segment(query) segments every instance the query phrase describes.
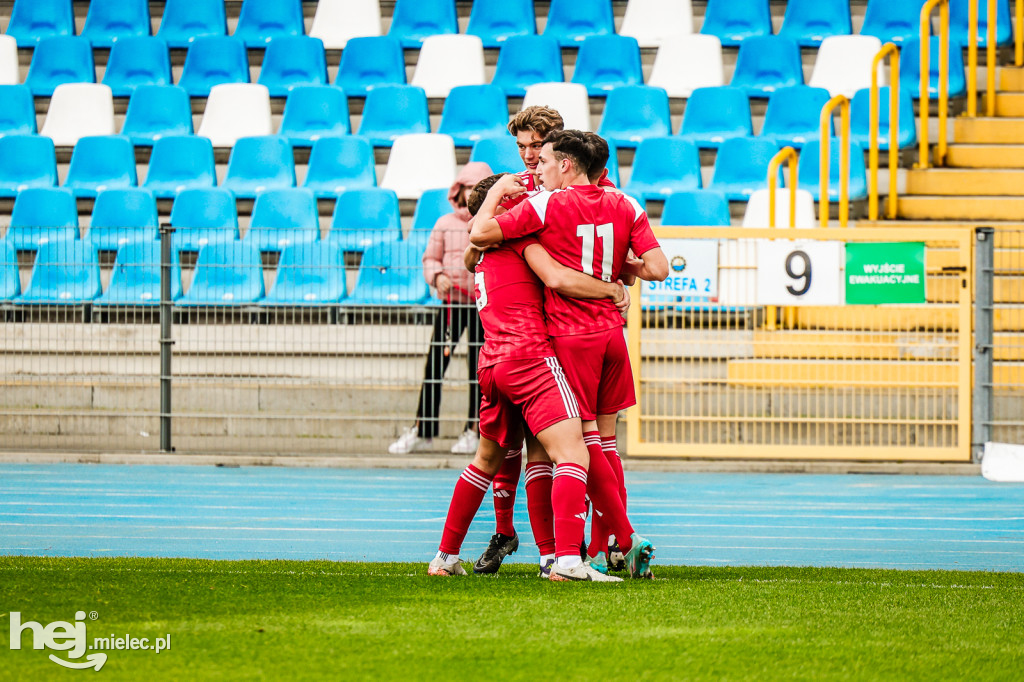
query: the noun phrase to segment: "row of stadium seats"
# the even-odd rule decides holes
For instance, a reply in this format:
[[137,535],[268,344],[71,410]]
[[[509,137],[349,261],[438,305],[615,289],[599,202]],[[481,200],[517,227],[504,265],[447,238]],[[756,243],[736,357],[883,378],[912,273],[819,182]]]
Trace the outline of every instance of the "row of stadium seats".
[[[296,147],[310,147],[318,139],[345,137],[355,132],[375,147],[390,147],[399,136],[432,131],[426,96],[417,86],[395,85],[376,88],[368,96],[357,131],[351,130],[349,110],[342,90],[329,86],[303,86],[291,91],[276,134]],[[663,90],[649,86],[622,86],[610,93],[597,132],[618,147],[633,148],[643,139],[673,135],[669,99]],[[715,148],[727,138],[753,134],[751,110],[745,90],[735,86],[697,88],[687,102],[677,134],[706,148]],[[220,85],[209,101],[198,133],[217,147],[232,147],[241,136],[275,135],[269,103],[260,85]],[[450,136],[455,147],[472,147],[483,139],[506,138],[509,113],[505,99],[494,85],[456,87],[447,99],[436,132]],[[131,100],[120,133],[134,145],[148,146],[164,137],[193,135],[192,114],[185,94],[175,86],[141,86]],[[66,85],[55,99],[41,133],[59,146],[74,146],[84,135],[114,134],[112,112],[95,85]],[[799,137],[814,137],[818,114],[831,95],[827,89],[796,85],[780,88],[770,95],[762,134],[800,145]],[[526,102],[544,102],[560,111],[569,127],[590,129],[591,115],[586,95],[581,88],[562,84],[534,85]],[[36,132],[35,115],[25,86],[0,86],[0,135],[31,135]],[[853,94],[851,126],[855,139],[866,146],[869,138],[870,90],[863,89]],[[914,140],[913,102],[905,89],[901,89],[900,128],[903,147]],[[880,112],[883,135],[889,127],[888,87],[880,92]]]
[[[309,33],[332,49],[344,49],[351,38],[382,35],[383,24],[378,0],[319,0]],[[618,34],[636,38],[646,47],[660,45],[666,39],[694,32],[691,0],[629,0]],[[281,38],[306,34],[301,0],[245,0],[232,33],[250,47],[261,47]],[[849,0],[789,0],[779,33],[805,46],[817,46],[826,37],[853,33]],[[228,27],[224,0],[167,0],[156,34],[173,47],[184,47],[199,37],[227,35]],[[616,33],[611,0],[590,1],[552,0],[544,21],[543,35],[556,39],[563,46],[573,46],[588,37]],[[708,0],[700,32],[719,37],[725,45],[736,45],[749,38],[772,34],[772,19],[768,0]],[[387,33],[407,48],[418,48],[427,36],[459,33],[455,0],[397,0]],[[148,0],[124,0],[105,2],[91,2],[81,34],[98,47],[109,47],[123,37],[150,35],[152,24]],[[497,47],[511,37],[536,34],[537,22],[534,0],[506,0],[500,3],[474,1],[466,30],[489,47]],[[71,0],[16,0],[7,30],[23,48],[51,35],[74,35],[75,24]],[[916,34],[923,0],[870,0],[860,33],[898,42]],[[968,0],[950,0],[950,21],[954,36],[966,42]],[[1010,40],[1009,0],[999,0],[997,6],[998,40],[1001,45]],[[985,40],[987,27],[987,3],[980,3],[979,39]]]
[[[427,38],[420,53],[411,82],[432,98],[446,98],[454,87],[481,84],[486,83],[483,44],[474,36],[444,35]],[[712,36],[685,36],[659,47],[647,85],[664,88],[671,97],[687,97],[694,87],[724,85],[722,45]],[[592,37],[581,42],[570,82],[584,86],[589,97],[604,97],[620,86],[644,84],[640,49],[635,38],[613,35]],[[777,88],[804,83],[801,52],[797,42],[783,36],[756,36],[742,42],[730,83],[745,88],[751,97],[764,97]],[[523,97],[531,84],[564,81],[563,57],[555,40],[538,36],[511,38],[502,46],[491,82],[507,97]],[[256,81],[266,87],[270,97],[285,97],[298,85],[330,85],[323,46],[319,39],[302,36],[278,39],[267,46]],[[365,97],[370,90],[382,84],[406,84],[406,64],[398,40],[386,37],[354,39],[344,52],[333,84],[342,88],[349,97]],[[208,97],[216,84],[251,82],[251,67],[241,38],[199,38],[190,46],[178,83],[190,97]],[[173,80],[167,45],[161,38],[144,37],[119,39],[111,50],[102,79],[115,97],[129,97],[141,85],[171,85]],[[825,39],[818,50],[809,83],[849,97],[857,90],[871,85],[871,62],[883,44],[873,36],[836,36]],[[49,97],[60,84],[97,81],[92,52],[87,38],[65,37],[44,38],[35,49],[25,81],[34,97]],[[902,45],[902,83],[914,97],[918,97],[920,50],[918,38],[908,38]],[[19,60],[13,37],[0,36],[0,83],[19,83]],[[950,40],[950,79],[963,81],[963,43]],[[938,83],[939,50],[932,46],[930,78]]]
[[[696,143],[680,137],[651,137],[639,143],[625,191],[642,200],[661,199],[673,192],[702,187],[702,166]],[[296,173],[292,149],[282,137],[270,136],[243,138],[233,148],[220,189],[233,198],[257,198],[268,190],[296,188]],[[426,190],[446,188],[455,177],[455,161],[450,139],[437,134],[400,137],[380,188],[402,199],[418,199]],[[75,150],[61,191],[73,206],[75,197],[94,197],[106,190],[137,187],[136,159],[127,137],[84,137]],[[375,187],[375,171],[369,145],[358,137],[320,139],[315,143],[302,189],[314,200]],[[198,137],[169,137],[157,141],[142,190],[158,198],[172,198],[190,190],[215,188],[216,174],[210,142]],[[5,136],[0,143],[0,189],[0,196],[15,197],[13,222],[26,196],[43,196],[29,190],[55,190],[57,176],[52,144],[47,138],[28,136]],[[731,201],[744,201],[751,192],[763,185],[768,160],[788,141],[781,138],[738,136],[720,142],[710,187],[725,191]],[[816,197],[820,138],[810,135],[803,139],[799,179]],[[850,143],[851,197],[862,198],[865,185],[864,149],[855,141]],[[829,145],[833,163],[838,163],[840,143],[834,137]],[[619,185],[618,162],[611,164],[610,179]],[[514,141],[507,136],[505,158],[512,159]],[[495,161],[494,171],[517,170]],[[838,183],[838,167],[830,175]]]
[[[239,305],[292,306],[327,305],[343,302],[347,305],[391,305],[430,304],[429,294],[421,263],[422,243],[386,242],[367,248],[362,256],[357,281],[351,295],[347,295],[343,247],[331,242],[292,245],[284,248],[277,266],[274,286],[266,293],[260,251],[255,245],[238,240],[206,244],[199,251],[191,286],[183,293],[180,263],[175,255],[172,264],[171,298],[178,306],[235,306]],[[0,240],[0,302],[12,302],[16,305],[79,305],[85,303],[110,306],[153,306],[160,302],[160,245],[156,242],[129,243],[118,248],[108,288],[102,291],[100,264],[96,248],[90,242],[60,242],[43,245],[38,251],[27,288],[22,293],[15,246],[7,240]]]

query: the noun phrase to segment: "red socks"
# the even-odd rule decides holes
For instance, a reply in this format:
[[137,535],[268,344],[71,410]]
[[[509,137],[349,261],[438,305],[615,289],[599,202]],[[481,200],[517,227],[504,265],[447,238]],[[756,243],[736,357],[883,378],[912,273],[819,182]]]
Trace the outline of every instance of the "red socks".
[[549,462],[528,462],[526,466],[526,491],[529,517],[533,533],[541,556],[555,554],[555,540],[552,499],[553,473],[554,466]]
[[439,549],[441,552],[457,557],[461,549],[461,545],[491,483],[492,479],[471,464],[462,473],[455,487],[446,520]]
[[556,466],[552,487],[552,503],[554,514],[555,542],[555,553],[557,557],[579,554],[585,530],[586,509],[584,499],[587,489],[588,474],[586,469],[576,464],[567,463]]
[[[619,494],[624,511],[627,507],[627,497],[621,460],[617,452],[617,441],[615,436],[601,437],[601,447],[606,459],[616,476]],[[594,557],[600,552],[608,552],[608,539],[610,531],[601,514],[595,513],[592,523],[591,532],[591,542],[588,547],[588,555]]]
[[[596,511],[601,511],[603,522],[607,525],[607,529],[603,531],[606,537],[609,532],[614,533],[620,546],[625,552],[631,545],[631,536],[634,532],[626,513],[619,491],[619,485],[614,470],[607,460],[603,450],[600,436],[597,431],[584,432],[584,440],[590,455],[590,464],[587,491]],[[595,519],[599,518],[595,513]]]
[[496,524],[496,532],[510,537],[515,534],[513,519],[516,490],[520,479],[522,467],[522,448],[509,451],[500,470],[493,480],[493,496]]

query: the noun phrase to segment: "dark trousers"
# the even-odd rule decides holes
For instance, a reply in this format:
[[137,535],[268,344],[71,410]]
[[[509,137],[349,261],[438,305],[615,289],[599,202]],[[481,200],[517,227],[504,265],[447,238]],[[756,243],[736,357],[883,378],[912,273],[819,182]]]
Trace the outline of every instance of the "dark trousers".
[[[439,435],[439,417],[442,381],[452,355],[445,356],[445,331],[448,324],[448,306],[442,306],[436,314],[416,416],[418,423],[418,435],[423,438],[433,438]],[[450,348],[454,349],[465,330],[468,334],[468,365],[470,384],[469,404],[466,428],[470,428],[479,420],[480,392],[477,376],[478,356],[483,338],[483,329],[474,303],[464,304],[452,304],[451,309],[451,331]]]

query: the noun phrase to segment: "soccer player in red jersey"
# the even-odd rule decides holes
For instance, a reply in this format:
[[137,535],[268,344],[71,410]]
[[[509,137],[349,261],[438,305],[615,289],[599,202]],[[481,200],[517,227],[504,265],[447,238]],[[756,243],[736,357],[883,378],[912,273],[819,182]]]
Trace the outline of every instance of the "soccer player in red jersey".
[[626,295],[621,285],[602,282],[556,264],[534,240],[526,239],[508,243],[483,255],[477,265],[475,279],[478,306],[486,337],[481,353],[479,374],[482,396],[480,427],[481,441],[475,460],[461,475],[452,498],[439,551],[427,570],[432,576],[465,574],[457,555],[470,523],[509,447],[523,441],[522,423],[523,419],[559,467],[546,497],[554,502],[554,546],[549,549],[553,555],[574,557],[574,566],[559,566],[553,559],[541,566],[551,580],[617,581],[584,565],[578,555],[583,535],[588,451],[583,441],[578,404],[552,348],[543,311],[543,286],[534,270],[542,276],[544,283],[565,295],[620,300]]
[[[494,204],[485,203],[474,222],[470,241],[482,248],[533,233],[556,261],[607,282],[617,280],[631,250],[643,259],[635,274],[644,279],[661,281],[667,276],[668,264],[650,228],[645,212],[635,200],[619,192],[608,192],[592,183],[588,175],[600,153],[592,137],[577,131],[554,131],[545,138],[538,165],[543,186],[552,189],[529,197],[507,213],[494,218]],[[627,551],[633,533],[621,501],[618,480],[602,448],[602,433],[612,439],[618,411],[636,404],[632,375],[621,327],[623,323],[615,308],[600,301],[577,300],[548,290],[545,299],[545,310],[557,353],[579,400],[585,439],[590,456],[589,495],[596,509],[601,512],[623,549]],[[508,194],[526,191],[516,176],[505,176],[490,191]]]

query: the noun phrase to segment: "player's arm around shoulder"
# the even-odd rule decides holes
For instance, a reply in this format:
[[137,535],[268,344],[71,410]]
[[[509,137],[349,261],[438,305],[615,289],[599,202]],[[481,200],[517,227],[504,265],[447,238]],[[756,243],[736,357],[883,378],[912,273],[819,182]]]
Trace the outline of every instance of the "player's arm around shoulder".
[[532,243],[524,249],[523,255],[530,267],[546,286],[562,294],[573,298],[600,299],[609,298],[616,304],[624,298],[625,292],[621,283],[608,283],[562,265],[553,259],[539,243]]
[[470,234],[470,240],[473,245],[480,247],[494,246],[504,240],[504,236],[500,226],[495,217],[495,213],[506,196],[512,196],[520,194],[525,191],[521,178],[514,174],[509,174],[502,177],[491,187],[475,217]]
[[660,247],[655,247],[641,254],[640,264],[636,272],[636,276],[647,281],[663,281],[667,278],[669,271],[669,265],[666,256]]

